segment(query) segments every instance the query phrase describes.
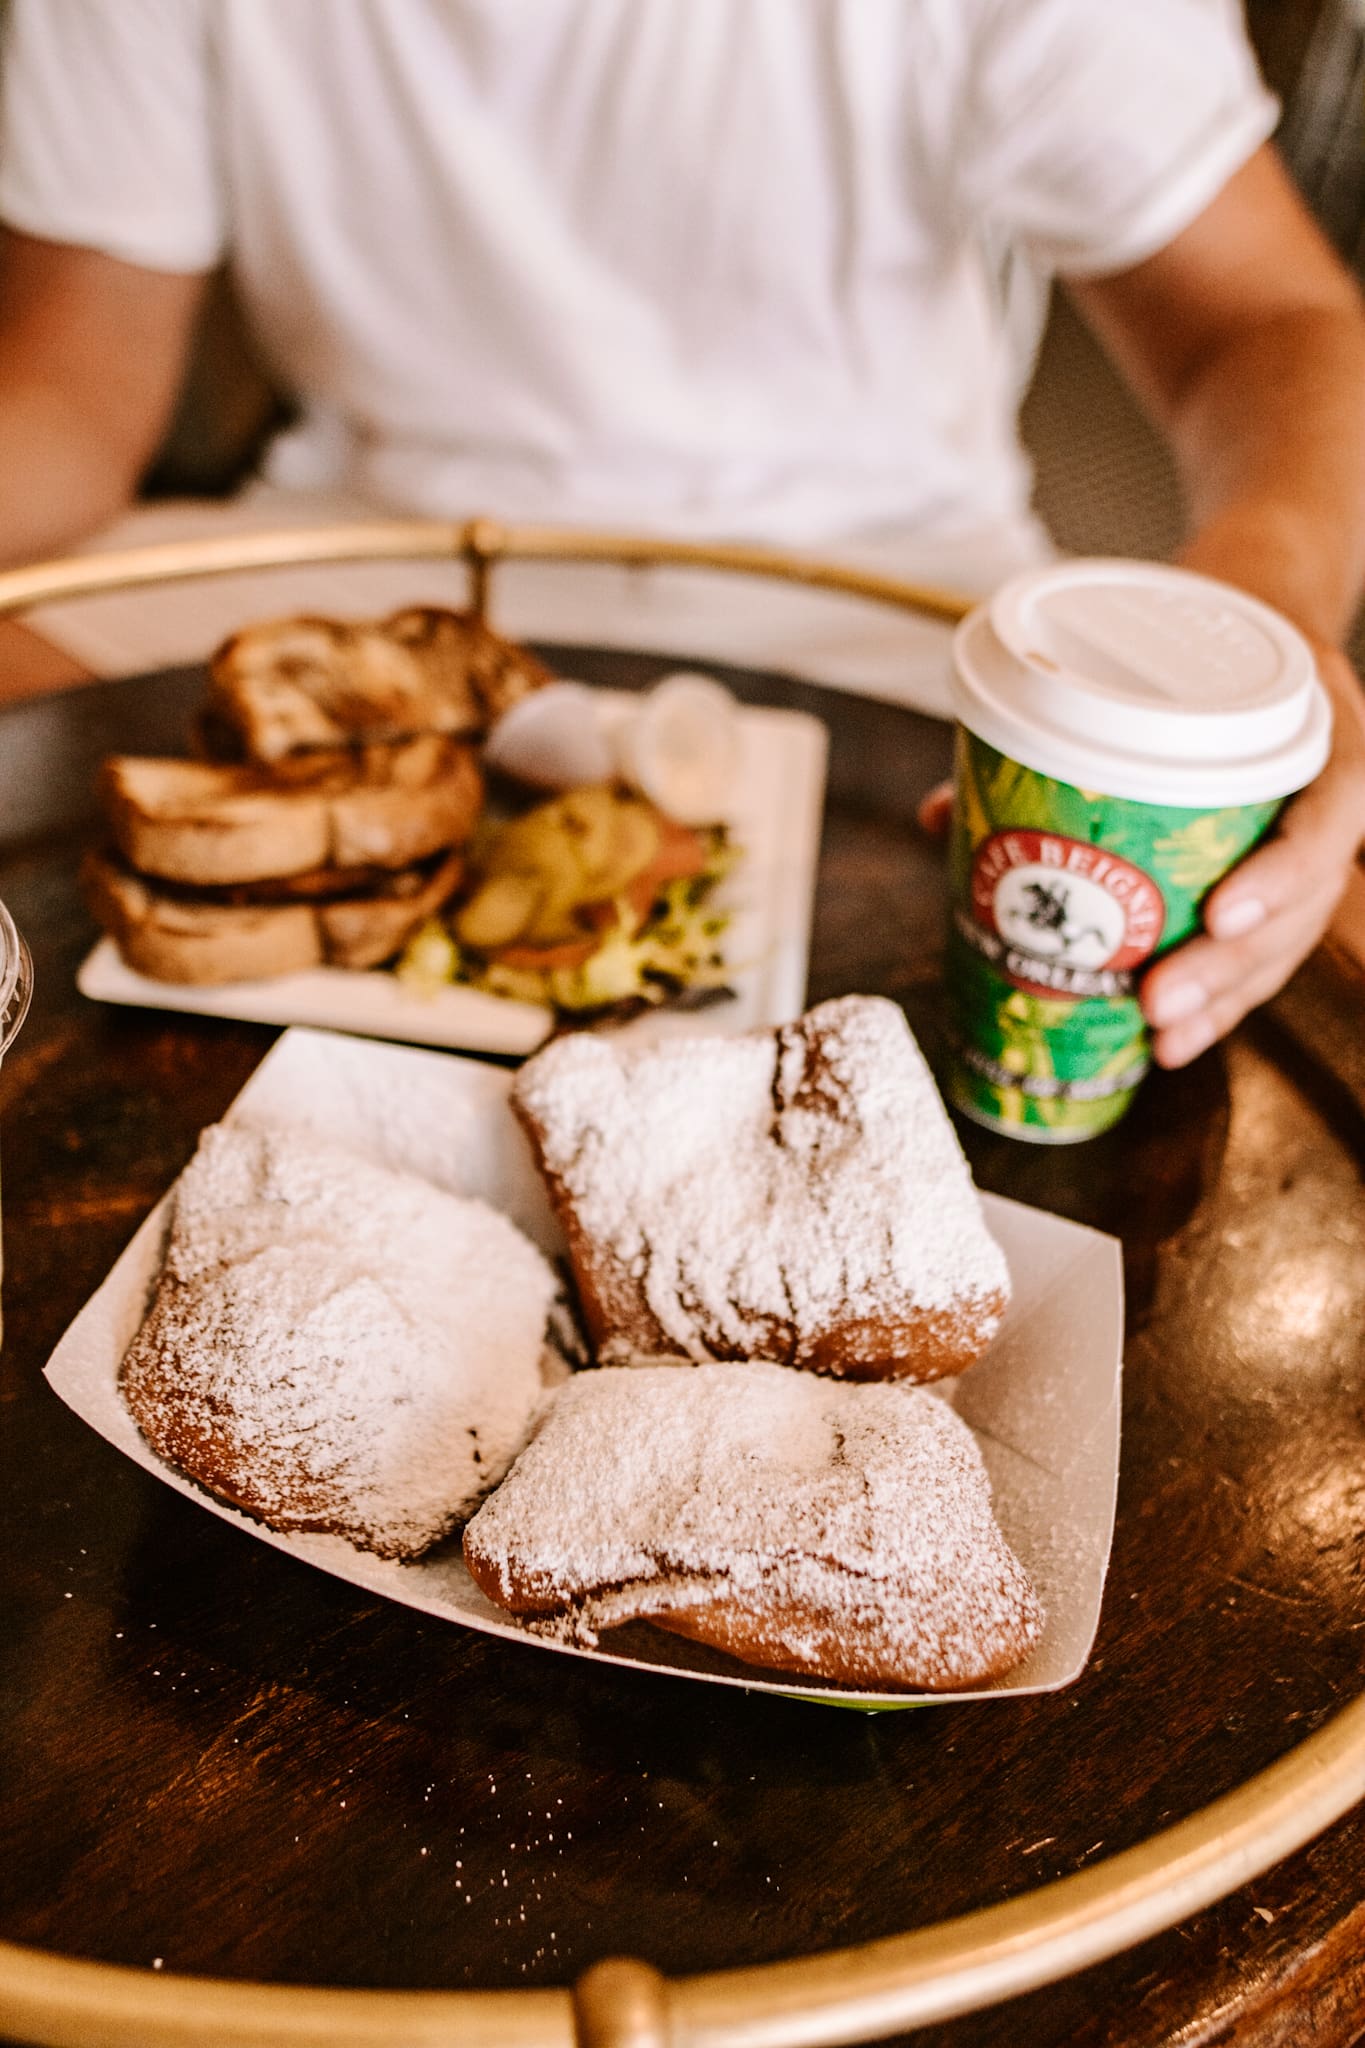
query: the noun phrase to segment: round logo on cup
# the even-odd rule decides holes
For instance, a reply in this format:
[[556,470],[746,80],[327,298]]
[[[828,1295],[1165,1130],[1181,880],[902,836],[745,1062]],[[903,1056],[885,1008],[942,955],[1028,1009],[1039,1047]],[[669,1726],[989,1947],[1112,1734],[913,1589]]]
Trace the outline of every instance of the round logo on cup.
[[1131,969],[1150,955],[1159,940],[1165,919],[1165,900],[1153,879],[1122,856],[1085,842],[1022,827],[991,834],[976,850],[971,881],[972,914],[1000,968],[1017,987],[1056,999],[1119,994],[1131,987]]

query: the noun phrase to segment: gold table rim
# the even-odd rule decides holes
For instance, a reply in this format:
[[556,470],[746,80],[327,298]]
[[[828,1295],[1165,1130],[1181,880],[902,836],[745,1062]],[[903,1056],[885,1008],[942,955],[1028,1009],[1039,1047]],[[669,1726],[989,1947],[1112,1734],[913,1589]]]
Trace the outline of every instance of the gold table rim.
[[696,543],[649,535],[528,525],[506,526],[484,517],[461,522],[420,519],[387,519],[160,543],[129,549],[64,557],[0,572],[0,615],[39,604],[164,581],[261,569],[372,559],[456,558],[470,569],[476,608],[481,609],[491,571],[501,559],[605,561],[626,565],[713,568],[840,591],[952,623],[962,618],[976,601],[952,590],[907,581],[818,557],[744,543]]
[[[664,1980],[642,1965],[591,1991],[591,1970],[575,1989],[442,1992],[356,1990],[188,1976],[79,1960],[0,1940],[0,2031],[49,2048],[398,2048],[565,2048],[588,2042],[666,2048],[832,2048],[963,2015],[1046,1985],[1128,1949],[1222,1898],[1308,1843],[1365,1796],[1365,1697],[1360,1697],[1273,1764],[1177,1824],[1086,1869],[951,1920],[810,1957]],[[0,573],[0,616],[45,602],[201,575],[345,560],[455,557],[468,564],[476,608],[483,609],[492,567],[501,559],[595,561],[717,569],[806,584],[953,623],[973,602],[957,594],[774,548],[476,521],[385,520],[177,542],[55,560]]]

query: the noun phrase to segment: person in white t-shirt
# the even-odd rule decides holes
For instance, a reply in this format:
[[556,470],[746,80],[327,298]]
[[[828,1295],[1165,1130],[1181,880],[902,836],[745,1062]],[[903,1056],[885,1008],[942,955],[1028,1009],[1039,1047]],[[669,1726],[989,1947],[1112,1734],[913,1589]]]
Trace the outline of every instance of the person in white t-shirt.
[[1334,761],[1265,846],[1211,896],[1205,934],[1152,970],[1143,991],[1160,1061],[1181,1064],[1277,987],[1324,931],[1365,832],[1365,726],[1357,683],[1337,648],[1365,574],[1365,327],[1355,289],[1300,207],[1267,142],[1277,109],[1260,82],[1231,0],[1145,0],[1141,9],[1067,0],[187,0],[13,0],[0,66],[0,477],[0,561],[56,551],[124,509],[165,426],[205,275],[227,260],[265,361],[300,411],[265,459],[273,483],[396,511],[640,527],[699,537],[751,537],[896,561],[907,572],[955,558],[1002,573],[1040,555],[1016,424],[1046,276],[1058,274],[1171,437],[1189,488],[1193,528],[1181,559],[1277,603],[1313,637],[1338,709]]

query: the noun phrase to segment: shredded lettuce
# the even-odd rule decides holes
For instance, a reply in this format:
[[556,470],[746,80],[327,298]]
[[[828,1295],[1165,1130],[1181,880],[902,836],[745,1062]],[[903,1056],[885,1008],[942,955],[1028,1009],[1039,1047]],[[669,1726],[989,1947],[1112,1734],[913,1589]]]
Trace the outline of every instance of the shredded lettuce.
[[437,917],[429,917],[408,938],[393,970],[404,984],[420,994],[433,992],[459,979],[461,965],[460,950],[447,926]]

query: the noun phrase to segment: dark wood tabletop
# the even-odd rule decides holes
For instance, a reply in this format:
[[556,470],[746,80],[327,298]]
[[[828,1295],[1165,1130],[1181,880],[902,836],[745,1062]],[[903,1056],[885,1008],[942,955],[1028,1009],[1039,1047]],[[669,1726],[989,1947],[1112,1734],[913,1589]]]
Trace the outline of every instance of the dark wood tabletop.
[[[0,1939],[150,1969],[335,1986],[510,1989],[566,1985],[602,1955],[633,1954],[672,1976],[784,1960],[907,1930],[1016,1895],[1143,1840],[1278,1759],[1365,1687],[1365,986],[1344,962],[1320,953],[1278,1002],[1186,1072],[1152,1077],[1127,1123],[1083,1147],[1034,1149],[965,1125],[961,1134],[980,1184],[1117,1234],[1123,1240],[1129,1308],[1120,1512],[1098,1643],[1084,1676],[1059,1695],[869,1716],[547,1656],[391,1606],[258,1543],[128,1463],[61,1407],[40,1374],[64,1328],[273,1040],[265,1027],[93,1006],[76,995],[72,975],[93,935],[74,886],[78,852],[90,835],[89,770],[105,746],[161,746],[185,733],[199,680],[188,674],[92,688],[0,712],[0,891],[36,956],[34,1008],[0,1072],[5,1261],[0,1389]],[[1358,1811],[1290,1860],[1191,1921],[1075,1978],[904,2038],[919,2048],[1149,2048],[1174,2040],[1344,2048],[1365,2033],[1365,1821]],[[811,950],[811,999],[859,988],[895,997],[935,1057],[944,879],[913,824],[915,800],[946,768],[947,730],[913,713],[767,677],[726,675],[747,698],[817,710],[832,729],[831,777]],[[618,684],[646,681],[664,662],[574,651],[571,673]]]

